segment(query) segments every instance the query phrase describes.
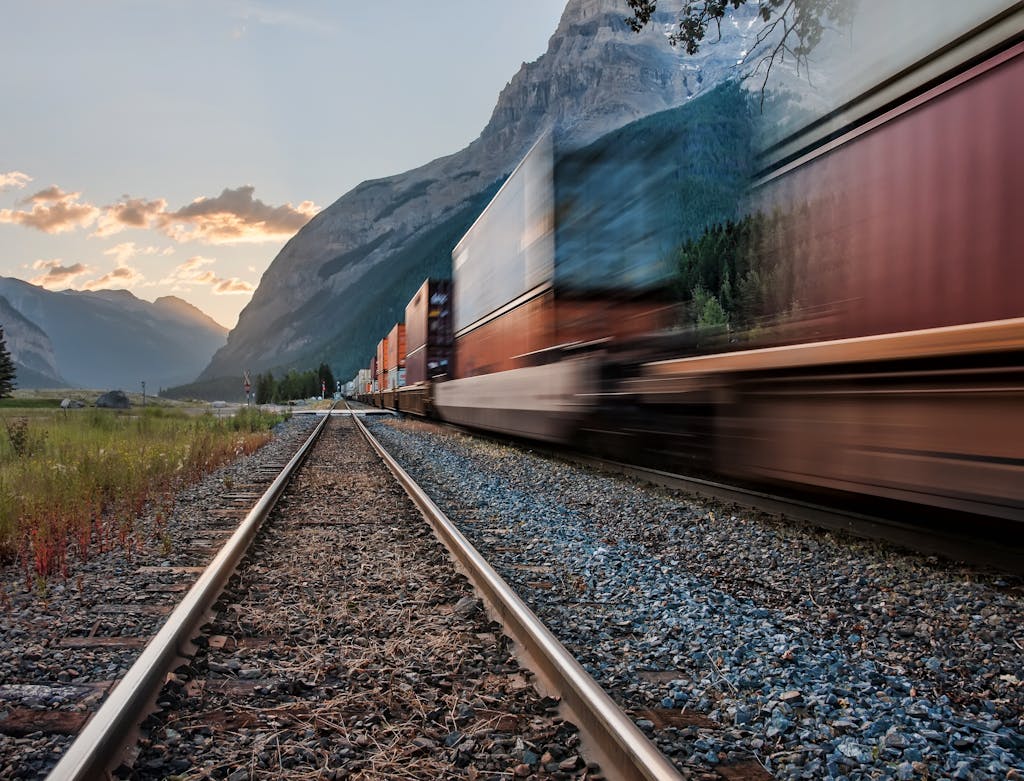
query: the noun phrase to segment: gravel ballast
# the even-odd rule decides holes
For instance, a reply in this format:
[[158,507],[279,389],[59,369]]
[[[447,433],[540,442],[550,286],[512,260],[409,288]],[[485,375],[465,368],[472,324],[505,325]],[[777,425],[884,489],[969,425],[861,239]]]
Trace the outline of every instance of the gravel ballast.
[[717,779],[708,769],[751,760],[783,779],[1024,779],[1024,589],[1019,581],[839,534],[791,524],[753,512],[691,497],[411,420],[375,420],[371,429],[585,666],[685,773]]

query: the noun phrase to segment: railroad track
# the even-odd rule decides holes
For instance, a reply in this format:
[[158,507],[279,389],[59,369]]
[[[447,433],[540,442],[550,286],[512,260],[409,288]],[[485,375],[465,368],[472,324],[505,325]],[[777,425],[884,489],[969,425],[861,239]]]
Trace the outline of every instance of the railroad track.
[[[488,604],[486,613],[418,514],[360,437],[374,441],[355,416],[325,419],[245,518],[49,775],[51,779],[98,778],[111,771],[120,777],[275,778],[292,773],[343,779],[353,772],[372,777],[500,776],[570,778],[679,778],[678,772],[593,681],[378,444],[377,449]],[[254,538],[254,552],[239,566]],[[283,493],[287,480],[294,480],[294,490]]]
[[1024,591],[1020,580],[801,525],[648,486],[649,475],[638,481],[584,468],[535,447],[524,448],[415,421],[378,418],[370,427],[570,650],[677,765],[697,778],[766,777],[759,764],[790,779],[863,774],[882,778],[969,775],[996,778],[1024,765],[1023,696],[1015,681],[1024,639]]

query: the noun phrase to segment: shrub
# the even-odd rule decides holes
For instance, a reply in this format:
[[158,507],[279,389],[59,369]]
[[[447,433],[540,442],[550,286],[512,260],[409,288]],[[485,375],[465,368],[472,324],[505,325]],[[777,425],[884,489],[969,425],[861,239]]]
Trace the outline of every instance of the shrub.
[[252,453],[270,438],[269,430],[281,417],[248,412],[236,418],[190,417],[178,412],[145,410],[141,413],[88,409],[70,415],[54,414],[48,417],[3,419],[8,436],[0,449],[0,560],[20,559],[29,582],[37,576],[66,575],[71,557],[87,558],[91,551],[120,546],[130,553],[138,545],[133,524],[148,504],[157,503],[157,518],[165,524],[171,499],[177,490],[242,454]]

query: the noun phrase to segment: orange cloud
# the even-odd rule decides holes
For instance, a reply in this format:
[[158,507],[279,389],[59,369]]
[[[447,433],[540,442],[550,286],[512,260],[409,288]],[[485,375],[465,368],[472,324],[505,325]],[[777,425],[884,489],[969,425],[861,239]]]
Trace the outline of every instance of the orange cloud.
[[179,278],[191,279],[195,276],[193,272],[205,265],[209,265],[215,263],[214,259],[208,258],[201,256],[193,256],[180,265],[176,267],[174,274]]
[[103,251],[103,254],[115,257],[117,263],[122,263],[136,256],[148,256],[160,254],[165,255],[170,254],[174,251],[168,249],[162,250],[153,246],[139,247],[133,242],[123,242]]
[[81,285],[81,289],[93,291],[102,289],[121,288],[126,289],[134,286],[145,279],[143,274],[119,260],[115,269],[95,279],[87,281]]
[[320,210],[312,201],[304,201],[296,207],[289,203],[274,207],[254,198],[254,186],[247,185],[232,189],[224,189],[220,195],[212,198],[202,197],[175,211],[161,215],[159,221],[164,231],[177,241],[204,241],[211,244],[223,244],[268,241],[290,238]]
[[212,292],[217,295],[250,294],[256,289],[252,284],[240,279],[236,277],[220,279],[213,285]]
[[12,188],[19,189],[24,188],[27,184],[33,180],[31,176],[19,171],[13,171],[5,173],[0,173],[0,191]]
[[161,280],[161,284],[171,285],[173,291],[185,291],[191,286],[210,286],[212,294],[219,295],[245,294],[252,293],[255,289],[254,285],[236,277],[226,278],[220,277],[211,269],[202,268],[215,263],[213,259],[200,256],[193,256],[175,268],[169,276]]
[[89,204],[78,203],[81,193],[66,193],[54,184],[22,200],[20,204],[32,206],[29,210],[20,210],[4,209],[0,210],[0,223],[19,224],[39,230],[46,233],[60,233],[91,224],[99,214],[99,209]]
[[96,231],[91,235],[101,238],[116,234],[127,228],[149,228],[154,222],[158,222],[162,214],[166,212],[167,203],[166,199],[156,199],[151,201],[140,198],[131,198],[125,194],[122,201],[104,207],[98,222]]
[[40,259],[33,263],[32,268],[45,272],[31,279],[30,283],[51,290],[63,289],[69,287],[74,279],[87,273],[92,269],[80,262],[65,266],[61,259],[44,260]]
[[[100,208],[79,201],[80,193],[67,193],[54,184],[26,198],[20,203],[30,209],[0,209],[0,223],[22,224],[49,233],[58,233],[97,223],[92,237],[105,238],[129,228],[158,230],[179,242],[199,241],[211,244],[225,244],[272,241],[290,238],[320,210],[312,201],[304,201],[297,206],[288,203],[278,206],[269,205],[254,197],[255,188],[250,185],[224,190],[217,197],[201,197],[174,211],[168,211],[166,199],[149,200],[125,195],[120,201]],[[31,178],[18,172],[0,175],[0,186],[23,186]]]

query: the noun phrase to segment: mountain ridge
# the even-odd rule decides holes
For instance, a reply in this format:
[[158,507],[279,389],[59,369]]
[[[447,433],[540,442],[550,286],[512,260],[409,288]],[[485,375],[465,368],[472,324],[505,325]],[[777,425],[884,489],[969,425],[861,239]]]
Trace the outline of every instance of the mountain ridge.
[[[13,277],[0,277],[0,295],[20,317],[32,324],[51,343],[52,365],[58,372],[48,378],[61,381],[55,386],[94,388],[136,387],[143,380],[153,389],[179,384],[193,377],[225,341],[227,330],[185,301],[152,303],[140,299],[128,290],[74,291],[50,291]],[[25,375],[18,387],[28,387]],[[35,342],[40,342],[39,334],[34,334]]]
[[[288,241],[270,265],[227,340],[198,378],[202,381],[268,369],[303,368],[327,359],[341,377],[356,369],[354,351],[370,352],[372,344],[354,313],[370,283],[393,288],[381,300],[383,331],[402,315],[405,291],[412,292],[442,259],[426,251],[420,263],[394,262],[404,253],[466,224],[466,209],[487,204],[481,198],[506,176],[543,131],[556,128],[567,144],[583,145],[640,117],[676,106],[715,87],[734,69],[738,51],[745,49],[749,28],[727,26],[723,42],[703,53],[697,70],[681,51],[666,45],[665,28],[677,19],[683,0],[661,2],[656,20],[638,35],[625,24],[626,8],[617,0],[570,0],[543,56],[523,65],[501,91],[490,119],[477,139],[460,151],[436,159],[410,171],[363,182],[325,208]],[[386,265],[396,265],[394,275],[378,271]],[[345,347],[359,328],[359,344]]]
[[4,297],[0,295],[0,323],[3,327],[4,340],[16,370],[15,386],[19,388],[61,387],[67,383],[60,375],[50,338],[38,325],[23,315]]

